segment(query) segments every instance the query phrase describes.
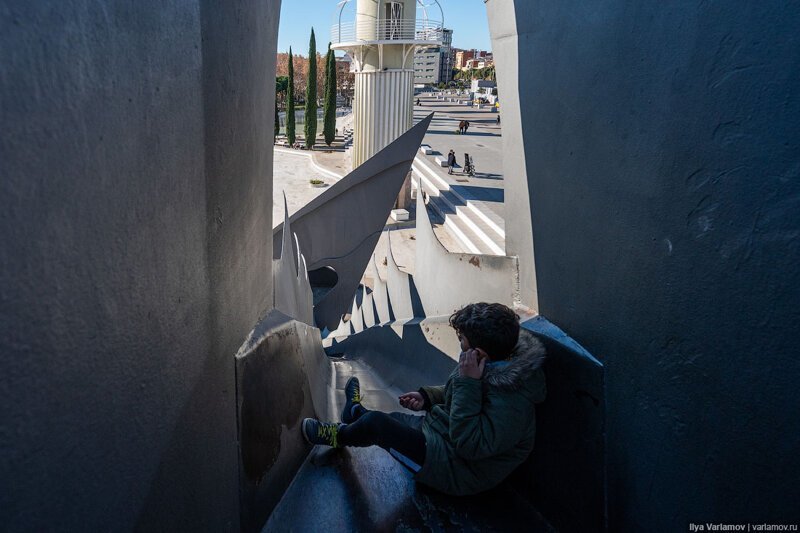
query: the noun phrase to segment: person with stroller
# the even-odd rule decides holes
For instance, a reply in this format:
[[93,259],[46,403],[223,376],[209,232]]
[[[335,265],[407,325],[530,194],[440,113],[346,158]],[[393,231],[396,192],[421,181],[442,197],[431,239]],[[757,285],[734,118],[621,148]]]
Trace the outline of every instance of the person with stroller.
[[456,163],[456,156],[454,150],[451,149],[448,154],[447,158],[448,174],[453,174],[453,168],[455,167]]

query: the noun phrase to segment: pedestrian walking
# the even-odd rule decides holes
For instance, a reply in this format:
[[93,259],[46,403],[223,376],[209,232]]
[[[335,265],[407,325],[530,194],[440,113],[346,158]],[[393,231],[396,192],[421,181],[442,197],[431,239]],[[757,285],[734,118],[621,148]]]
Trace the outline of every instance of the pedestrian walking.
[[456,163],[456,156],[454,150],[451,149],[448,154],[447,160],[448,168],[449,166],[448,174],[453,174],[453,169]]
[[463,133],[467,135],[468,129],[470,125],[469,121],[465,121],[464,124],[464,128]]
[[497,125],[500,125],[501,121],[500,115],[498,113],[496,120]]
[[416,102],[416,106],[421,106],[421,102],[419,98],[417,98]]

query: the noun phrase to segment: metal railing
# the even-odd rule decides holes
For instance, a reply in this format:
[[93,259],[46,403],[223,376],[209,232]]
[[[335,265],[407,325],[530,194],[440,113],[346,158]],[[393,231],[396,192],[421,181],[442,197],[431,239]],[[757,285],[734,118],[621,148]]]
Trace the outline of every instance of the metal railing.
[[331,29],[331,43],[335,44],[362,41],[413,41],[428,42],[432,44],[442,41],[443,34],[441,22],[428,20],[424,21],[386,20],[376,20],[378,21],[354,22],[349,22],[333,25]]

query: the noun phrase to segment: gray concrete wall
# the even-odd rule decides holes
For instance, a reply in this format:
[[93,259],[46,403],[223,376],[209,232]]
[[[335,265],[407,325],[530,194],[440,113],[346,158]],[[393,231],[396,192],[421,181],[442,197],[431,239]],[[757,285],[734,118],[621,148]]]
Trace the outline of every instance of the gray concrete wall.
[[[666,3],[488,0],[493,37],[502,38],[501,16],[515,17],[521,105],[521,130],[504,130],[505,141],[524,144],[540,311],[602,360],[605,366],[609,530],[684,531],[689,521],[757,522],[800,522],[800,456],[800,406],[795,395],[800,373],[796,342],[800,311],[800,159],[800,49],[797,45],[800,10],[798,2],[760,3],[741,0]],[[502,68],[497,64],[504,96]]]
[[528,182],[521,178],[528,175],[528,160],[523,145],[522,107],[526,104],[527,93],[519,84],[520,69],[524,71],[525,66],[520,64],[519,58],[526,56],[518,54],[519,46],[514,3],[508,1],[486,4],[496,68],[498,93],[500,97],[503,141],[503,173],[510,178],[505,180],[505,212],[509,214],[505,227],[505,249],[508,256],[519,257],[518,299],[520,304],[538,312],[538,301],[533,241],[530,237],[532,231],[528,195]]
[[0,428],[0,522],[5,530],[237,530],[239,509],[234,354],[271,299],[271,200],[272,75],[280,2],[144,1],[136,2],[11,2],[0,6],[0,172],[0,288],[0,402],[3,406]]

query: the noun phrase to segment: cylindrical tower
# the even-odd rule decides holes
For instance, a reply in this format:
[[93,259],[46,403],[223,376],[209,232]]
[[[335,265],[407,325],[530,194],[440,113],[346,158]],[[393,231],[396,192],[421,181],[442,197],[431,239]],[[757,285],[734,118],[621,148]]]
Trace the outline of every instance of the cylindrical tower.
[[[355,72],[355,95],[353,103],[354,123],[354,140],[352,158],[353,168],[357,167],[406,131],[412,126],[414,77],[413,56],[415,49],[442,43],[442,21],[432,21],[427,18],[427,10],[420,0],[356,0],[355,20],[341,21],[347,0],[339,13],[339,23],[332,28],[332,48],[345,50],[351,55]],[[417,7],[422,9],[422,16],[417,20]]]

